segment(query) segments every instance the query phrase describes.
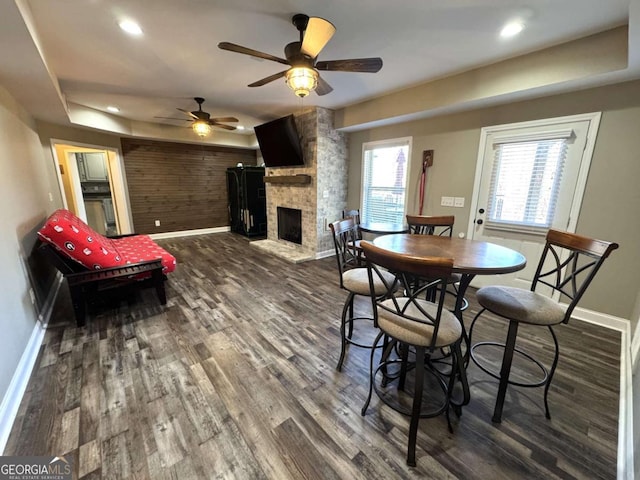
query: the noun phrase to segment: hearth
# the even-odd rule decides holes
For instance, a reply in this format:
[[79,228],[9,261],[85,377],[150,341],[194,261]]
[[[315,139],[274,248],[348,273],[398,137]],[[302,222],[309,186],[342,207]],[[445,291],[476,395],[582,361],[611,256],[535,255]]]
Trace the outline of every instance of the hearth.
[[299,209],[295,209],[277,206],[277,222],[278,238],[301,245],[302,243],[302,211]]

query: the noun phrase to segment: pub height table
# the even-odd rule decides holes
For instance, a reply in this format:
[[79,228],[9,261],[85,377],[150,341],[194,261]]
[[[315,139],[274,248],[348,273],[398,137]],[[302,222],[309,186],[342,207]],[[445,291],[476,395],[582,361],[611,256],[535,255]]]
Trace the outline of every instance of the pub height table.
[[[526,259],[520,252],[488,242],[462,238],[425,235],[413,235],[404,233],[379,236],[372,241],[374,245],[389,251],[414,257],[436,257],[453,259],[453,272],[461,275],[454,309],[454,313],[462,325],[462,335],[466,350],[464,354],[465,368],[468,364],[470,346],[462,315],[462,307],[466,291],[473,278],[477,275],[489,275],[510,273],[522,270],[526,265]],[[468,404],[470,397],[468,385],[465,379],[461,379],[463,390],[463,399],[459,402],[451,402],[458,407]]]
[[408,233],[409,229],[408,225],[403,223],[375,222],[363,222],[358,224],[359,229],[363,232],[378,235]]

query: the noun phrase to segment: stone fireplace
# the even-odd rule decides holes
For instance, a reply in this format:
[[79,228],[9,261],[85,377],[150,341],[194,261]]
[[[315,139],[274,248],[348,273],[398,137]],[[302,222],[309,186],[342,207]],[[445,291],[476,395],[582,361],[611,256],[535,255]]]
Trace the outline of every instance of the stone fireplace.
[[[333,251],[333,242],[328,225],[341,217],[341,212],[346,207],[347,187],[347,148],[346,135],[333,129],[333,111],[318,107],[313,107],[295,115],[296,124],[301,140],[305,162],[303,167],[266,168],[267,226],[267,239],[251,242],[250,245],[264,250],[296,263],[332,255]],[[300,210],[301,240],[299,244],[280,238],[278,232],[278,212],[279,208]]]

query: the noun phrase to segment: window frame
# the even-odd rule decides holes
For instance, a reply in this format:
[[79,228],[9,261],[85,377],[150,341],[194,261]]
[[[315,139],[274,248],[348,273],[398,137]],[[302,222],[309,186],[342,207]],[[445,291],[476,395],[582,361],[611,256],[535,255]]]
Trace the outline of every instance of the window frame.
[[365,208],[365,198],[367,189],[365,184],[367,175],[365,155],[367,151],[381,148],[390,147],[394,145],[406,145],[407,149],[405,175],[405,180],[403,204],[403,210],[401,223],[404,223],[407,212],[409,195],[409,188],[411,175],[412,155],[412,143],[413,137],[408,136],[389,139],[366,142],[362,143],[361,164],[361,178],[360,209],[362,222],[377,222],[380,220],[368,218]]

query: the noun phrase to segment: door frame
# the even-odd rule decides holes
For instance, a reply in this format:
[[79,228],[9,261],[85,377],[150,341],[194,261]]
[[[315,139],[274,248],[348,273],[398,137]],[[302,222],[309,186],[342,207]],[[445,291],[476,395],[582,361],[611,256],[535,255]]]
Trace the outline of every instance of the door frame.
[[[131,213],[130,203],[126,178],[123,156],[119,148],[110,147],[52,138],[50,141],[55,170],[58,181],[59,190],[63,201],[63,205],[68,208],[61,173],[59,167],[60,161],[57,154],[56,146],[65,146],[76,147],[80,149],[89,149],[98,150],[106,152],[106,156],[112,189],[112,194],[116,219],[120,234],[126,234],[133,233],[133,221]],[[80,188],[80,181],[79,174],[76,167],[75,171],[70,172],[74,185],[77,183],[77,187]]]
[[484,164],[484,155],[489,134],[504,133],[509,133],[514,130],[535,127],[547,127],[559,123],[589,121],[586,143],[583,152],[575,190],[569,216],[569,220],[566,231],[575,232],[583,198],[600,122],[601,118],[601,111],[589,113],[544,119],[484,127],[481,130],[474,181],[473,193],[471,199],[469,220],[467,232],[467,238],[473,238],[474,228],[478,206],[478,200]]

